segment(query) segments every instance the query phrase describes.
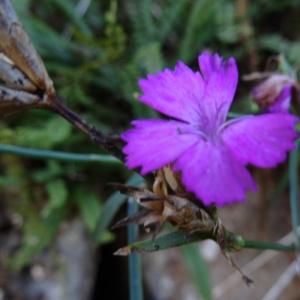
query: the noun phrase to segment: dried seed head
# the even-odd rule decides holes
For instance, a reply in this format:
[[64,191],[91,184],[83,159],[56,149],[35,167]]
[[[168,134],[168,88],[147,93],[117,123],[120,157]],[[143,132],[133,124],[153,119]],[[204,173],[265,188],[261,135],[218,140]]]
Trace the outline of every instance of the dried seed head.
[[142,224],[146,227],[154,223],[159,229],[164,222],[168,221],[180,230],[183,230],[191,233],[199,231],[213,231],[216,225],[214,217],[210,215],[209,211],[205,210],[198,201],[192,199],[193,195],[184,192],[180,183],[178,174],[174,174],[170,168],[165,168],[158,171],[155,177],[153,187],[153,192],[144,188],[128,186],[120,184],[113,184],[113,186],[122,192],[134,198],[147,211],[140,212],[119,221],[114,227],[117,227],[127,225],[131,223]]
[[48,74],[43,63],[32,44],[28,36],[21,25],[15,12],[9,0],[2,0],[0,3],[0,48],[3,53],[13,61],[16,66],[26,75],[39,90],[43,91],[50,96],[50,95],[54,95],[54,90],[53,83]]

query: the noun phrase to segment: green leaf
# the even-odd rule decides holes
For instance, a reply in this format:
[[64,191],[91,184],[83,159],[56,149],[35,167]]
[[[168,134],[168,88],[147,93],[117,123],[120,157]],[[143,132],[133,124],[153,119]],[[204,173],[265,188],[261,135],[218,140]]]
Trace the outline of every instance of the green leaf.
[[18,15],[25,15],[28,11],[30,9],[30,5],[32,1],[30,0],[12,0],[12,3]]
[[168,249],[188,244],[207,239],[213,239],[215,238],[212,233],[208,232],[199,232],[188,234],[190,233],[180,231],[176,231],[162,235],[154,239],[142,241],[137,242],[127,246],[117,251],[116,255],[127,255],[132,252],[154,252]]
[[184,10],[189,3],[185,0],[179,0],[175,1],[171,0],[168,5],[162,10],[162,15],[159,21],[159,26],[158,24],[159,31],[158,33],[160,41],[164,41],[168,36],[174,28],[177,23],[180,23]]
[[216,28],[215,19],[215,11],[216,1],[206,0],[200,1],[194,1],[190,9],[187,24],[184,25],[186,29],[183,35],[179,50],[179,57],[184,60],[188,61],[195,56],[195,55],[204,44],[206,40],[210,39]]
[[[108,227],[111,223],[116,214],[119,210],[122,204],[126,201],[127,197],[127,196],[122,194],[118,192],[115,192],[107,199],[102,209],[102,211],[97,222],[97,225],[94,232],[94,238],[97,242],[100,239],[103,233]],[[142,183],[143,182],[143,178],[137,174],[134,174],[127,182],[128,185],[138,185]]]
[[22,182],[23,181],[17,178],[10,177],[0,176],[0,187],[12,186],[16,187],[20,187]]
[[100,214],[102,209],[99,199],[97,195],[86,190],[87,189],[80,188],[78,189],[77,189],[75,193],[76,201],[77,203],[82,216],[86,224],[90,231],[94,231]]
[[149,0],[127,0],[128,10],[128,14],[131,22],[133,34],[133,42],[136,48],[137,48],[143,45],[145,41],[152,41],[155,37],[157,30],[153,18],[152,13],[152,9],[153,1]]
[[[141,256],[137,253],[132,253],[128,258],[128,264],[129,286],[129,290],[130,300],[142,300],[143,298],[142,270]],[[138,238],[138,225],[134,224],[130,224],[128,227],[127,232],[128,237],[127,240],[129,244],[135,242]],[[128,216],[138,212],[138,205],[134,199],[130,198],[128,202],[128,207],[127,214]]]
[[57,209],[52,210],[49,215],[45,217],[41,216],[39,212],[33,204],[28,201],[28,199],[23,199],[20,209],[25,220],[24,225],[22,229],[22,242],[20,248],[8,259],[8,263],[13,269],[18,270],[22,268],[31,261],[33,257],[41,252],[44,248],[48,246],[53,239],[57,233],[59,227],[65,216],[66,210],[67,212],[66,206],[62,206]]
[[[100,215],[102,211],[102,206],[99,196],[83,187],[79,187],[79,188],[75,190],[74,196],[79,209],[81,215],[87,227],[90,232],[94,232]],[[113,236],[110,232],[106,230],[99,237],[98,242],[101,244],[106,243],[112,241]]]
[[40,183],[46,183],[55,179],[63,175],[65,170],[65,168],[60,164],[56,161],[52,160],[48,160],[50,161],[47,161],[46,166],[40,169],[39,169],[32,171],[32,172],[31,176],[34,181]]
[[289,173],[290,195],[290,205],[291,213],[292,225],[295,237],[295,243],[298,248],[300,245],[300,234],[298,230],[299,224],[300,224],[299,215],[300,211],[299,210],[299,206],[298,175],[298,165],[299,161],[298,156],[298,151],[300,143],[300,139],[299,141],[298,139],[296,148],[290,153],[289,166]]
[[186,245],[181,248],[187,264],[187,266],[190,272],[195,285],[200,296],[205,300],[212,300],[212,286],[210,278],[208,266],[201,254],[197,246],[198,245]]
[[0,144],[0,153],[6,153],[13,154],[21,156],[42,159],[53,159],[65,161],[84,162],[95,162],[113,164],[122,164],[122,162],[116,158],[110,155],[88,154],[80,154],[69,152],[56,151],[40,149],[25,147],[21,147],[12,145],[4,144]]
[[61,207],[66,203],[68,195],[68,191],[66,185],[64,181],[60,179],[59,179],[52,181],[47,184],[48,200],[48,201],[47,205],[43,208],[42,213],[43,216],[47,216],[55,209]]
[[65,142],[66,140],[71,134],[72,126],[67,122],[61,118],[57,117],[52,117],[52,118],[43,123],[36,124],[36,126],[26,127],[18,127],[16,130],[16,135],[15,139],[16,144],[32,147],[45,148],[50,148],[58,144]]
[[[38,52],[43,58],[52,59],[56,60],[56,62],[60,62],[65,64],[74,62],[76,55],[78,56],[82,47],[82,46],[73,42],[68,40],[58,33],[50,26],[44,22],[38,19],[31,15],[30,18],[26,18],[22,20],[26,30],[31,38],[35,47],[37,48]],[[78,59],[76,62],[78,63]]]
[[135,58],[136,62],[145,69],[146,73],[154,73],[162,69],[164,65],[160,47],[160,44],[156,42],[152,42],[147,44],[140,47],[137,52]]
[[52,3],[58,7],[75,26],[79,29],[80,29],[81,33],[82,33],[88,37],[92,37],[92,34],[89,28],[86,24],[82,19],[82,17],[77,14],[75,10],[75,6],[73,5],[69,2],[65,0],[64,1],[58,0],[51,0]]

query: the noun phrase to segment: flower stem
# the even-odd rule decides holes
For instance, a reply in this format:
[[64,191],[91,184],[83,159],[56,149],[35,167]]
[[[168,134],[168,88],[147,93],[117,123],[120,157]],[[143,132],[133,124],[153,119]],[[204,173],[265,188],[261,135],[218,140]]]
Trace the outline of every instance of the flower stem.
[[228,240],[228,244],[232,250],[251,249],[271,250],[282,251],[299,251],[300,249],[297,245],[298,244],[289,244],[287,245],[275,242],[250,240],[246,239],[240,235],[232,233],[233,232],[227,232],[226,235]]
[[109,153],[123,161],[124,157],[121,148],[122,141],[119,137],[115,137],[107,135],[103,133],[93,126],[90,125],[86,122],[76,113],[70,109],[65,105],[63,103],[60,99],[56,98],[51,98],[51,101],[49,101],[49,108],[56,112],[65,119],[82,132],[87,135],[90,139],[103,148]]
[[286,245],[278,243],[274,243],[270,242],[262,241],[244,240],[244,244],[242,248],[257,249],[267,250],[286,251],[296,251],[297,249],[296,245],[294,244]]
[[83,162],[94,162],[114,164],[121,164],[122,162],[116,158],[110,155],[88,154],[79,154],[67,152],[39,149],[23,147],[5,144],[0,144],[0,153],[5,153],[18,155],[20,156],[44,159],[53,159],[66,161]]

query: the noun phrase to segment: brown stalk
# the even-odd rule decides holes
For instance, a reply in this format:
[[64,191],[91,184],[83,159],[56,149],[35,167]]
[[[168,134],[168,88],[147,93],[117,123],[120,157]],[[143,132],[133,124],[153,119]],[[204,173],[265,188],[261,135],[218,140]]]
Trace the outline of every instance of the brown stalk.
[[57,113],[86,135],[94,142],[100,146],[109,153],[120,159],[120,160],[124,161],[124,156],[122,152],[122,141],[119,136],[113,136],[107,135],[103,133],[94,126],[90,125],[84,120],[76,113],[70,109],[60,101],[57,97],[53,98],[52,97],[47,101],[49,108]]

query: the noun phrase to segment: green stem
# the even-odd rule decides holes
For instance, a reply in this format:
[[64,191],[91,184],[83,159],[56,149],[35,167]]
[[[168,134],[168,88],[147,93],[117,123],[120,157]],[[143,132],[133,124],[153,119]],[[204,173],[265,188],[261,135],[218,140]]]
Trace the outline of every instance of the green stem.
[[295,244],[290,244],[286,245],[279,243],[267,241],[262,241],[248,240],[241,236],[242,235],[235,234],[231,232],[227,232],[226,234],[227,238],[227,243],[229,247],[229,249],[233,250],[250,249],[272,250],[281,251],[298,251],[299,247]]
[[298,178],[298,153],[299,143],[300,141],[298,140],[296,147],[290,154],[289,165],[289,175],[290,197],[290,206],[291,212],[292,226],[295,237],[296,244],[299,248],[300,244],[300,238],[298,229],[299,223],[300,225],[299,218],[299,211]]
[[286,245],[278,243],[274,243],[270,242],[260,241],[244,240],[244,244],[242,248],[256,249],[267,250],[286,251],[296,251],[297,249],[296,245],[294,244]]
[[[129,251],[129,253],[140,252],[154,252],[180,246],[186,245],[192,243],[201,241],[207,239],[211,239],[217,242],[220,241],[215,234],[210,232],[198,232],[189,234],[184,232],[177,231],[165,234],[158,237],[154,240],[153,239],[136,242],[129,244],[129,246],[124,248],[125,253]],[[292,244],[286,245],[274,242],[264,241],[253,241],[245,239],[241,236],[228,231],[226,231],[221,247],[226,251],[236,251],[247,248],[252,249],[270,250],[283,251],[297,251],[297,249],[300,249],[296,244]]]
[[78,154],[66,152],[47,150],[22,147],[5,144],[0,144],[0,153],[4,153],[13,154],[21,156],[34,158],[39,159],[53,159],[66,161],[83,162],[95,162],[102,163],[117,164],[121,164],[122,162],[116,158],[110,155],[88,154]]
[[[129,286],[130,300],[143,300],[142,272],[141,267],[141,259],[140,254],[136,253],[129,254],[129,263],[128,267],[129,275]],[[138,226],[134,224],[128,225],[128,244],[135,243],[138,238]],[[129,198],[128,205],[128,215],[131,215],[137,212],[138,208],[138,204],[133,199]]]

